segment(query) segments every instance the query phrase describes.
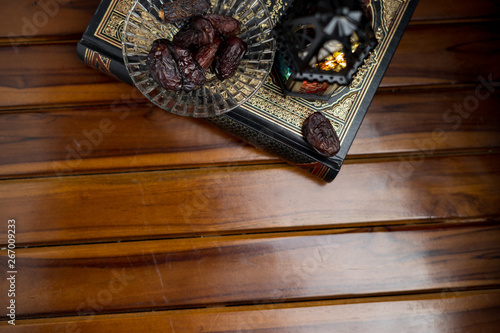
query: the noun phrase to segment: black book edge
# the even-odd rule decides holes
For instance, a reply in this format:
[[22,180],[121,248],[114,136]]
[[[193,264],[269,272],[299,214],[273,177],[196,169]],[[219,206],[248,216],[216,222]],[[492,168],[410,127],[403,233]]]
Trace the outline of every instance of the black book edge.
[[[256,147],[272,154],[291,164],[304,169],[311,174],[328,183],[332,182],[338,174],[346,156],[382,79],[417,4],[418,0],[410,1],[388,47],[389,52],[385,53],[370,85],[359,108],[365,111],[356,113],[350,128],[338,154],[330,158],[323,157],[314,152],[302,137],[288,133],[280,127],[252,114],[241,107],[222,115],[204,119],[226,132]],[[103,0],[99,5],[90,23],[81,39],[77,44],[77,56],[83,63],[116,79],[133,85],[123,61],[121,49],[109,44],[94,36],[97,27],[110,5],[110,0]]]

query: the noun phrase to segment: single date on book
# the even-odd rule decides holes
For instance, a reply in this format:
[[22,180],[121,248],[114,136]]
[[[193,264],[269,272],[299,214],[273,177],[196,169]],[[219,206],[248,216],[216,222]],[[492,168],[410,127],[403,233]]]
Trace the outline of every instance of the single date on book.
[[303,134],[308,143],[320,154],[324,156],[331,157],[337,154],[340,149],[340,141],[330,121],[320,112],[315,112],[307,118],[303,125]]

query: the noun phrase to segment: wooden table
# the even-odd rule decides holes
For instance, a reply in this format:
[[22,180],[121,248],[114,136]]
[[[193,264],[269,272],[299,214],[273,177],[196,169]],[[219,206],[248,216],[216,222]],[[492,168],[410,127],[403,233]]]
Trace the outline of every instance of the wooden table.
[[[81,64],[76,57],[76,44],[97,6],[98,0],[22,0],[4,2],[0,22],[0,220],[2,258],[0,270],[1,332],[437,332],[500,332],[500,110],[500,5],[498,0],[421,0],[357,136],[339,176],[328,186],[267,153],[261,152],[202,121],[169,115],[150,105],[137,91]],[[15,229],[15,249],[8,253],[8,230]],[[10,312],[15,312],[15,328],[7,322]],[[8,256],[15,255],[15,267],[9,267]],[[5,309],[15,300],[15,310]]]

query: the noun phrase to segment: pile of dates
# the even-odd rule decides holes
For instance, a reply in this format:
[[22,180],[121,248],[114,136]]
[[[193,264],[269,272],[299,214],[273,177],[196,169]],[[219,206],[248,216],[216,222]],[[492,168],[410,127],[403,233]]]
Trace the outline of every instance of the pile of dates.
[[240,22],[232,17],[215,14],[206,14],[211,4],[206,0],[177,0],[177,1],[165,3],[160,13],[160,18],[167,23],[178,23],[185,22],[172,41],[165,39],[159,39],[154,41],[147,58],[147,65],[154,80],[166,89],[175,92],[182,90],[188,92],[196,89],[205,83],[206,79],[205,72],[211,65],[219,81],[233,76],[247,50],[247,44],[237,36],[240,32]]

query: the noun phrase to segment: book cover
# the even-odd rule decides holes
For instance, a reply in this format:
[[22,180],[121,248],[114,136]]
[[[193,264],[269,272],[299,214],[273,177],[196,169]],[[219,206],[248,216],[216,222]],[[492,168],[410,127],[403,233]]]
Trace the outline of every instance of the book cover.
[[[280,65],[279,59],[275,59],[275,68],[260,90],[242,106],[222,115],[205,119],[209,122],[256,147],[269,152],[327,182],[333,181],[339,171],[405,29],[419,0],[363,0],[372,20],[372,25],[378,44],[357,71],[349,86],[337,86],[328,100],[312,100],[301,97],[285,96],[281,91],[279,71],[283,69]],[[127,14],[134,0],[102,0],[94,16],[77,46],[78,57],[86,64],[119,80],[133,84],[123,63],[121,47],[121,38],[123,26]],[[332,123],[341,142],[341,149],[334,157],[325,157],[318,154],[304,139],[301,130],[303,123],[308,116],[317,111],[322,112]],[[270,11],[273,22],[277,23],[291,1],[273,0],[264,0]]]

